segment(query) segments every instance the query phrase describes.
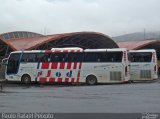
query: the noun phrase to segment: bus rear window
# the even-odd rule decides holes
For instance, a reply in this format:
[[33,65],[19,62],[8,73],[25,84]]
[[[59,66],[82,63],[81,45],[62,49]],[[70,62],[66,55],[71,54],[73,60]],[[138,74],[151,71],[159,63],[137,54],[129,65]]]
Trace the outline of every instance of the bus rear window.
[[129,55],[129,60],[132,62],[151,62],[152,58],[152,53],[150,52],[131,52]]

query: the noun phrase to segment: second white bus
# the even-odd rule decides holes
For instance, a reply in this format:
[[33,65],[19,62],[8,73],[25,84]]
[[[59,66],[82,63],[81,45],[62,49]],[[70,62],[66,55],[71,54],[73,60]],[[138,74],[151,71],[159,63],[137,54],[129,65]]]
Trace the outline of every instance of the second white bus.
[[29,83],[33,81],[44,83],[48,82],[53,83],[57,82],[62,83],[62,82],[67,83],[77,83],[81,82],[86,83],[90,85],[93,85],[99,83],[108,83],[125,82],[129,81],[130,77],[129,72],[129,65],[127,49],[123,48],[111,49],[86,49],[84,50],[80,48],[55,48],[57,49],[48,50],[19,51],[11,52],[8,58],[8,62],[6,66],[6,78],[10,81],[20,81],[24,83]]
[[156,51],[153,49],[147,49],[143,50],[131,50],[129,51],[130,67],[131,79],[132,81],[141,80],[151,80],[156,79],[158,78],[157,71],[157,60]]

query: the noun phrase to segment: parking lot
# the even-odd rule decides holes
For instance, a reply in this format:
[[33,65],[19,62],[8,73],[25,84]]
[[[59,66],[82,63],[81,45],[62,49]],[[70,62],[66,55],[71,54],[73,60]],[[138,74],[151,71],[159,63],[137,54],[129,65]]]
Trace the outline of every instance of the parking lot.
[[4,88],[0,95],[0,112],[43,112],[66,113],[75,112],[81,113],[85,112],[86,113],[91,113],[95,112],[100,113],[132,113],[147,112],[158,113],[160,110],[160,81],[159,80],[151,82],[142,83],[114,84],[101,85],[93,86],[86,86],[72,85],[68,86],[64,85],[41,85],[35,84],[30,86],[26,86],[19,84],[7,84]]

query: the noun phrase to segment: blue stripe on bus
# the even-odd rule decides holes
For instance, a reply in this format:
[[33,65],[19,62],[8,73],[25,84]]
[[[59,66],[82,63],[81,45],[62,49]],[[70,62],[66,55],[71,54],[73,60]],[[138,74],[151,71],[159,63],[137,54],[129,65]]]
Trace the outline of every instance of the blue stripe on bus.
[[23,50],[20,55],[18,63],[17,71],[16,75],[18,73],[21,61],[21,60],[23,54]]
[[[40,62],[38,60],[37,66],[37,70],[38,70],[40,66]],[[37,82],[38,77],[37,73],[36,76],[35,81]],[[42,53],[42,50],[41,51]]]
[[[38,62],[37,67],[37,71],[38,71],[40,64],[40,62]],[[37,82],[38,77],[37,73],[36,76],[35,81]]]

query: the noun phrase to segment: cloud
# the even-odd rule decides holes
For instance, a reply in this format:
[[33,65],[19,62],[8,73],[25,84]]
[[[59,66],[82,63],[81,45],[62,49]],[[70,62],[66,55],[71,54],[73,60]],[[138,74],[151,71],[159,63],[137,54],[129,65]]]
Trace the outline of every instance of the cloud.
[[0,29],[0,33],[12,31],[20,31],[18,30],[27,31],[31,31],[44,34],[45,33],[50,34],[54,34],[67,32],[86,31],[90,31],[101,32],[106,34],[110,36],[113,36],[125,33],[140,31],[143,31],[144,28],[149,31],[158,30],[160,29],[160,23],[159,18],[160,20],[160,14],[157,13],[160,11],[160,6],[159,8],[160,0],[131,0],[133,1],[125,0],[11,0],[0,0],[1,4],[0,5],[0,19],[1,17],[0,24],[1,28]]

